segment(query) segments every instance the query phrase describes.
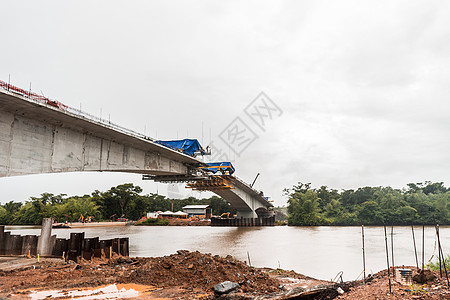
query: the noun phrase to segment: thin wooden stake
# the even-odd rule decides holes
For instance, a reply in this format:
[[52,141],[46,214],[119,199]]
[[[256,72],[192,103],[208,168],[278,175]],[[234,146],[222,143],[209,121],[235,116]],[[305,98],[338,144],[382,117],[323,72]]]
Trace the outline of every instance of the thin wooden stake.
[[251,266],[250,255],[249,257],[249,252],[247,251],[248,260],[249,264],[249,266]]
[[362,225],[362,248],[363,264],[363,283],[365,284],[366,273],[365,266],[365,240],[364,229],[364,225]]
[[394,227],[395,226],[391,225],[391,256],[392,260],[393,274],[393,276],[394,280],[396,276],[395,274],[395,270],[394,255],[394,244],[393,235]]
[[422,228],[422,271],[424,271],[424,248],[425,240],[424,242],[425,230],[425,225],[423,225]]
[[442,261],[440,245],[439,240],[439,226],[436,221],[435,216],[436,215],[433,215],[433,219],[435,224],[436,236],[437,241],[438,239],[438,252],[439,266],[440,276],[442,279],[442,264],[441,266]]
[[419,268],[418,259],[416,245],[415,238],[414,229],[414,225],[411,225],[412,233],[413,242],[415,255],[416,262],[416,266],[418,270]]
[[388,245],[387,236],[386,225],[384,225],[385,244],[386,255],[387,263],[388,276],[389,286],[389,293],[392,293],[391,286],[390,268],[389,263],[389,256]]
[[440,276],[442,279],[442,263],[441,250],[439,242],[439,237],[438,230],[439,232],[438,225],[435,226],[436,232],[436,236],[438,240],[438,250],[439,266]]
[[447,269],[445,261],[445,257],[441,246],[440,239],[439,225],[437,225],[437,234],[438,244],[443,263],[443,266],[445,273],[448,285],[450,288],[450,284]]

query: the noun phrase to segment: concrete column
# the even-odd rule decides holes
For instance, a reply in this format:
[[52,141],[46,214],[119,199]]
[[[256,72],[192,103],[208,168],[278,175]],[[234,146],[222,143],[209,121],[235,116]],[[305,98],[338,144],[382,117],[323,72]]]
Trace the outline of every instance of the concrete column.
[[52,219],[50,218],[44,218],[42,222],[41,233],[41,234],[38,239],[37,252],[40,256],[48,256],[52,254],[52,239],[51,235],[52,227]]
[[237,211],[237,218],[256,218],[258,217],[256,213],[253,211]]

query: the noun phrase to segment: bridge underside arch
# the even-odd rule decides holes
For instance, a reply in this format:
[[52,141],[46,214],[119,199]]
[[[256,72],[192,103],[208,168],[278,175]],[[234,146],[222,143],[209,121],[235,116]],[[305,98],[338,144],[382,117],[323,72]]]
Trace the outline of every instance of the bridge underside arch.
[[237,210],[237,217],[240,217],[253,218],[257,216],[252,208],[252,202],[248,203],[247,201],[243,201],[243,199],[236,193],[231,189],[227,190],[214,190],[213,192],[218,195],[226,201],[234,208]]

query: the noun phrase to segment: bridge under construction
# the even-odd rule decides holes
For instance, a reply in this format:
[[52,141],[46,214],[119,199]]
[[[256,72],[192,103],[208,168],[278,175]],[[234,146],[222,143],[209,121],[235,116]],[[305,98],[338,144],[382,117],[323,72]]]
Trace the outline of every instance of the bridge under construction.
[[178,182],[185,182],[188,188],[200,191],[210,191],[216,193],[236,209],[238,218],[250,218],[267,217],[272,205],[264,195],[234,175],[234,168],[229,162],[206,163],[198,159],[197,155],[206,154],[202,147],[195,146],[188,149],[178,148],[168,141],[160,141],[76,109],[62,103],[0,81],[0,177],[33,174],[89,171],[138,173],[143,175],[143,179],[169,183]]

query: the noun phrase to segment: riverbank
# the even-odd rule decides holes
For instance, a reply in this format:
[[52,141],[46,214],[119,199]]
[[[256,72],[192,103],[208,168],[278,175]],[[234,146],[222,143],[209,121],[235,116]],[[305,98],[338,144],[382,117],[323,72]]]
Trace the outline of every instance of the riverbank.
[[[181,250],[174,254],[162,257],[134,258],[116,256],[111,259],[94,259],[90,261],[82,260],[77,263],[64,261],[60,259],[44,259],[10,258],[0,257],[0,296],[9,299],[49,299],[63,297],[70,298],[71,295],[92,295],[85,299],[98,299],[100,295],[110,292],[109,299],[121,299],[125,298],[142,299],[292,299],[409,299],[415,298],[426,299],[448,299],[450,295],[443,279],[438,278],[438,272],[433,272],[436,277],[424,283],[415,283],[409,286],[393,282],[391,295],[388,291],[388,282],[385,270],[374,275],[370,282],[365,285],[360,281],[338,284],[329,281],[319,280],[293,272],[279,269],[255,268],[230,256],[225,257]],[[238,287],[232,292],[220,296],[213,291],[214,286],[225,281],[237,283]]]
[[109,227],[120,226],[124,226],[128,223],[126,222],[89,222],[83,223],[79,222],[76,222],[72,223],[68,223],[67,225],[71,228],[81,228],[100,227]]
[[0,260],[0,296],[9,299],[24,299],[31,295],[35,299],[51,299],[51,295],[65,295],[96,290],[116,284],[130,292],[133,298],[146,299],[162,298],[167,299],[211,299],[219,297],[212,291],[215,285],[227,281],[235,282],[240,286],[231,294],[221,296],[221,298],[246,299],[268,295],[281,299],[286,294],[296,295],[303,293],[306,289],[318,286],[334,286],[334,283],[318,280],[290,271],[254,268],[229,256],[224,257],[181,250],[176,253],[168,256],[151,258],[143,258],[115,257],[111,259],[95,259],[91,261],[82,260],[77,263],[51,259],[44,259],[39,262],[35,259],[20,258],[15,260]]
[[139,220],[134,224],[137,226],[209,226],[211,225],[211,221],[209,220],[193,218],[184,219],[176,218],[147,218]]

